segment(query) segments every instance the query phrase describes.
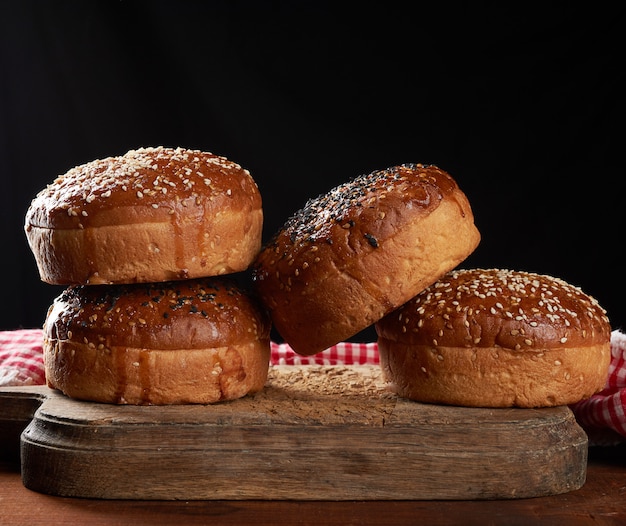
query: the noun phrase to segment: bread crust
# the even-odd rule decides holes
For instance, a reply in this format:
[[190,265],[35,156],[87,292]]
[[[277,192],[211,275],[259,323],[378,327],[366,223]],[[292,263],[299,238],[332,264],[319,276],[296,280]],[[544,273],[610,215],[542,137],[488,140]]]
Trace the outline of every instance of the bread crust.
[[450,272],[404,305],[376,323],[380,361],[386,378],[394,391],[401,396],[423,402],[482,407],[548,407],[575,403],[590,396],[604,388],[610,361],[610,324],[605,312],[595,299],[576,287],[558,278],[526,272],[498,269],[458,269]]
[[48,385],[73,398],[117,404],[155,405],[193,403],[211,403],[238,398],[263,388],[267,377],[270,354],[270,321],[266,312],[254,298],[229,278],[218,277],[148,284],[72,286],[65,290],[51,305],[44,326],[44,366]]
[[469,202],[450,175],[433,165],[408,164],[394,167],[358,177],[309,202],[289,220],[263,248],[252,268],[255,288],[269,309],[277,331],[300,355],[312,355],[356,334],[408,300],[466,258],[478,245],[480,238]]
[[242,271],[249,266],[260,249],[263,219],[261,196],[256,184],[247,170],[223,157],[195,150],[157,147],[132,150],[122,156],[96,160],[73,168],[50,184],[33,199],[25,217],[25,232],[43,281],[53,284],[107,284],[163,281],[220,275]]

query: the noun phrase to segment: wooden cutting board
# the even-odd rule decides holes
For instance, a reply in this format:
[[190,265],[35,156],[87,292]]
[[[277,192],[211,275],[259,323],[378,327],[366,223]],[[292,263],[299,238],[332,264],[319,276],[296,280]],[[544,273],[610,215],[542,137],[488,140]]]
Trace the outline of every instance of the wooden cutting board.
[[567,407],[540,409],[477,409],[422,404],[397,398],[385,389],[378,366],[272,366],[266,388],[260,393],[230,402],[204,406],[120,406],[74,401],[44,386],[0,389],[0,431],[6,448],[13,438],[20,446],[23,485],[35,491],[53,495],[107,499],[220,500],[266,499],[283,500],[366,500],[501,499],[535,497],[563,493],[580,488],[585,483],[587,460],[587,437]]

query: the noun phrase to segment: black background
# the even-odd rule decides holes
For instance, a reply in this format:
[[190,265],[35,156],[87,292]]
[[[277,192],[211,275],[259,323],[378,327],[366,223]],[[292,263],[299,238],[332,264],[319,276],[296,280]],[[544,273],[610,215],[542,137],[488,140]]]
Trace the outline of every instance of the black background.
[[599,299],[616,329],[626,324],[622,248],[624,220],[622,189],[624,141],[623,18],[615,8],[569,2],[513,3],[508,2],[415,4],[405,3],[150,1],[50,1],[15,0],[0,3],[0,154],[2,230],[0,272],[6,286],[0,306],[0,329],[41,326],[48,306],[61,288],[41,283],[23,232],[24,213],[34,195],[57,176],[75,165],[143,146],[178,146],[196,148],[226,156],[249,169],[263,193],[266,240],[305,201],[357,175],[405,162],[433,163],[450,172],[470,199],[482,237],[481,245],[461,266],[514,268],[559,276]]

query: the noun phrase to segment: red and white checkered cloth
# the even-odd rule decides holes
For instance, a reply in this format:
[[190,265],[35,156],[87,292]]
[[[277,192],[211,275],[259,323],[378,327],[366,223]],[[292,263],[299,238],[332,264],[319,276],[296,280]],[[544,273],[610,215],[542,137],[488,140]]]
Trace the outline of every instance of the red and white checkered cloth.
[[603,390],[589,398],[571,406],[579,423],[589,435],[591,442],[600,443],[622,440],[626,438],[626,334],[616,330],[611,333],[611,361],[609,366],[607,382]]
[[43,365],[42,340],[42,331],[38,329],[22,329],[11,331],[0,331],[0,387],[5,386],[35,385],[44,384],[45,380]]
[[[612,356],[605,388],[599,393],[585,400],[571,406],[580,425],[590,435],[590,442],[599,444],[626,440],[626,334],[616,330],[611,334],[611,350]],[[42,329],[22,329],[11,331],[0,331],[0,387],[6,386],[37,385],[45,383],[42,347]],[[271,343],[271,365],[362,365],[379,363],[377,343],[359,343],[343,342],[312,356],[302,356],[297,354],[286,344]]]
[[276,365],[356,365],[378,364],[379,360],[377,343],[359,343],[343,342],[329,348],[317,354],[310,356],[301,356],[294,352],[288,344],[279,344],[272,342],[271,347],[271,364]]

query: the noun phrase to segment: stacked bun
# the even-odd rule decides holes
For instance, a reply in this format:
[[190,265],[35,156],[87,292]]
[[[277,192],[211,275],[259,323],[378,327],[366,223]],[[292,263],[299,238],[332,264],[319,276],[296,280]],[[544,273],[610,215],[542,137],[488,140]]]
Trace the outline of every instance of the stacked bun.
[[263,218],[260,191],[248,171],[226,158],[195,150],[158,147],[132,150],[124,155],[98,160],[74,168],[51,183],[34,198],[26,214],[25,231],[43,281],[69,286],[52,304],[44,325],[44,359],[47,383],[74,398],[114,403],[141,404],[208,403],[237,398],[262,388],[268,374],[270,321],[264,308],[246,291],[238,285],[233,275],[248,268],[260,249]]
[[404,164],[357,177],[308,202],[302,209],[295,213],[263,248],[253,266],[254,287],[270,312],[274,326],[295,351],[303,355],[312,355],[353,336],[403,304],[458,264],[474,251],[480,239],[468,199],[451,176],[436,166],[419,164]]
[[212,276],[245,270],[260,250],[263,218],[261,196],[249,172],[237,164],[219,156],[194,150],[161,148],[144,148],[130,151],[122,156],[96,160],[69,170],[37,195],[26,213],[25,230],[43,281],[53,284],[87,284],[138,283]]
[[73,398],[103,402],[140,405],[155,404],[211,403],[239,398],[264,386],[267,377],[269,360],[269,321],[257,304],[227,277],[220,277],[145,284],[70,287],[55,300],[46,320],[44,354],[47,379],[51,386]]

